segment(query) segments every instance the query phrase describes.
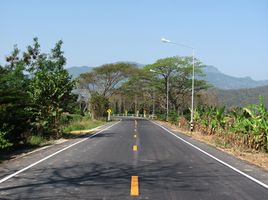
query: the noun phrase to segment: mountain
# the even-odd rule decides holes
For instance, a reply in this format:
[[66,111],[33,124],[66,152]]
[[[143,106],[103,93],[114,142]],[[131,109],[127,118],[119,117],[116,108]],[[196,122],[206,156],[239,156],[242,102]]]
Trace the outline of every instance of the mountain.
[[260,87],[245,89],[227,90],[213,89],[213,94],[216,95],[218,103],[221,105],[224,105],[228,107],[242,107],[246,106],[250,104],[259,104],[259,95],[263,96],[264,102],[267,107],[268,105],[268,86],[263,86],[261,87]]
[[207,81],[216,87],[222,89],[234,89],[251,88],[268,85],[268,80],[264,81],[256,81],[252,79],[249,77],[240,78],[231,76],[220,72],[216,67],[212,66],[206,66],[203,70],[206,75],[207,76],[201,78]]
[[[73,66],[75,67],[66,68],[66,69],[72,77],[73,78],[75,79],[76,78],[81,74],[84,73],[91,71],[94,67],[82,66]],[[131,64],[135,65],[139,68],[142,68],[146,65],[135,62],[124,61],[120,61],[118,62],[114,62],[116,63],[120,63],[122,62]]]
[[127,61],[119,61],[114,63],[126,63],[135,65],[139,68],[143,68],[145,65],[146,64],[137,63],[139,62]]
[[66,69],[72,77],[73,78],[77,78],[80,74],[88,72],[92,70],[94,68],[92,67],[85,66],[81,66],[79,67],[74,67],[66,68]]
[[[205,75],[207,75],[203,77],[199,77],[199,79],[203,79],[207,81],[217,88],[226,90],[233,89],[253,88],[268,85],[268,80],[264,81],[258,81],[254,80],[249,77],[240,78],[228,75],[225,74],[219,71],[216,67],[212,66],[205,66],[203,69]],[[93,68],[94,67],[82,66],[80,67],[76,67],[66,68],[70,75],[71,74],[73,78],[77,78],[81,73],[90,72]],[[146,65],[134,62],[128,62],[126,63],[131,63],[136,65],[140,68],[142,68]]]

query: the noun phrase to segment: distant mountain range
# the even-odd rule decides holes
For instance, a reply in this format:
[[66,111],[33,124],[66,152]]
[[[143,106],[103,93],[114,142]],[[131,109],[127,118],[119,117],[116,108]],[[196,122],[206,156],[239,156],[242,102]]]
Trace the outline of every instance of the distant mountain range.
[[268,80],[262,81],[256,81],[249,77],[240,78],[228,75],[225,74],[219,71],[216,67],[212,66],[206,66],[203,71],[204,71],[205,75],[206,75],[203,79],[209,82],[217,88],[228,90],[226,89],[236,89],[249,88],[253,88],[268,85]]
[[92,70],[94,68],[92,67],[84,66],[80,66],[78,67],[71,67],[66,69],[72,77],[72,78],[76,78],[79,77],[80,74],[88,72]]
[[[225,90],[234,89],[253,88],[268,85],[268,80],[262,81],[258,81],[254,80],[249,77],[240,78],[228,75],[225,74],[219,71],[216,67],[212,66],[206,66],[203,70],[206,76],[201,78],[211,83],[214,87]],[[92,67],[85,66],[81,66],[79,67],[75,67],[67,68],[68,71],[73,78],[77,78],[81,73],[85,73],[90,71],[94,68]],[[140,68],[144,66],[145,65],[133,62],[129,62],[129,63],[133,63],[140,67]]]
[[212,93],[216,95],[218,103],[221,105],[224,105],[228,107],[242,107],[246,106],[250,104],[259,104],[259,97],[262,96],[264,100],[265,105],[268,106],[268,84],[267,86],[263,86],[254,88],[246,89],[223,90],[219,89],[213,89]]

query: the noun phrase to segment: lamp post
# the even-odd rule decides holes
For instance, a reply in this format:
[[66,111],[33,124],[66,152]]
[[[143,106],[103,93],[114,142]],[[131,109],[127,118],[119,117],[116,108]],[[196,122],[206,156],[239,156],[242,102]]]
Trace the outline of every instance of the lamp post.
[[153,114],[152,112],[153,117],[152,117],[154,120],[155,112],[155,89],[153,89]]
[[[169,77],[167,77],[167,84],[166,89],[167,87],[166,92],[166,121],[168,121],[169,107],[169,102],[168,104],[169,100]],[[148,70],[151,72],[158,73],[158,72],[152,69]]]
[[194,82],[195,72],[195,68],[194,53],[195,51],[193,47],[187,45],[181,44],[176,43],[164,38],[161,38],[161,41],[164,43],[168,43],[176,45],[181,46],[188,48],[192,50],[192,68],[193,66],[192,73],[192,89],[191,106],[191,119],[190,123],[191,127],[190,130],[193,131],[194,127],[194,123],[193,119],[194,113]]

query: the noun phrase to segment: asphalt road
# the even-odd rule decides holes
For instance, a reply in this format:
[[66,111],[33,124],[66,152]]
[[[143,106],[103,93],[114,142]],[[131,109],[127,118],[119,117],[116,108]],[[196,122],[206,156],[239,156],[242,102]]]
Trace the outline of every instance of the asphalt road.
[[[90,138],[76,139],[63,144],[54,146],[7,163],[0,165],[0,199],[62,199],[98,199],[102,200],[117,199],[134,199],[173,200],[202,199],[221,200],[244,199],[249,200],[268,199],[268,189],[244,176],[177,138],[162,128],[149,121],[141,119],[125,118],[120,122]],[[26,166],[30,168],[6,180],[2,179]],[[57,151],[62,151],[33,166],[28,166]],[[223,156],[217,150],[213,150],[214,156]]]

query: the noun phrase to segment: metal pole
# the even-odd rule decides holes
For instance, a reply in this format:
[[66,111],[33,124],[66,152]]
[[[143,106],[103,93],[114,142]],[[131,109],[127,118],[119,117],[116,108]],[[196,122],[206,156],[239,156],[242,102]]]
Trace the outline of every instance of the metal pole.
[[194,122],[193,118],[194,114],[194,85],[195,69],[195,63],[194,59],[195,55],[194,56],[195,51],[194,53],[194,48],[190,46],[182,44],[176,43],[164,38],[162,38],[161,41],[165,43],[168,43],[180,46],[184,46],[184,47],[192,49],[192,60],[193,58],[192,62],[193,66],[192,79],[192,91],[191,108],[191,120],[190,122],[191,126],[190,130],[193,131],[194,127]]
[[192,75],[192,94],[191,109],[191,119],[190,126],[191,126],[190,130],[193,131],[194,129],[194,122],[193,118],[194,114],[194,82],[195,72],[195,68],[194,53],[194,49],[192,49],[192,57],[193,61],[192,59],[193,64]]
[[155,89],[153,89],[153,118],[154,120],[155,112]]
[[166,100],[166,121],[168,121],[169,107],[168,105],[169,101],[169,77],[167,77],[167,92],[166,97],[167,95]]

